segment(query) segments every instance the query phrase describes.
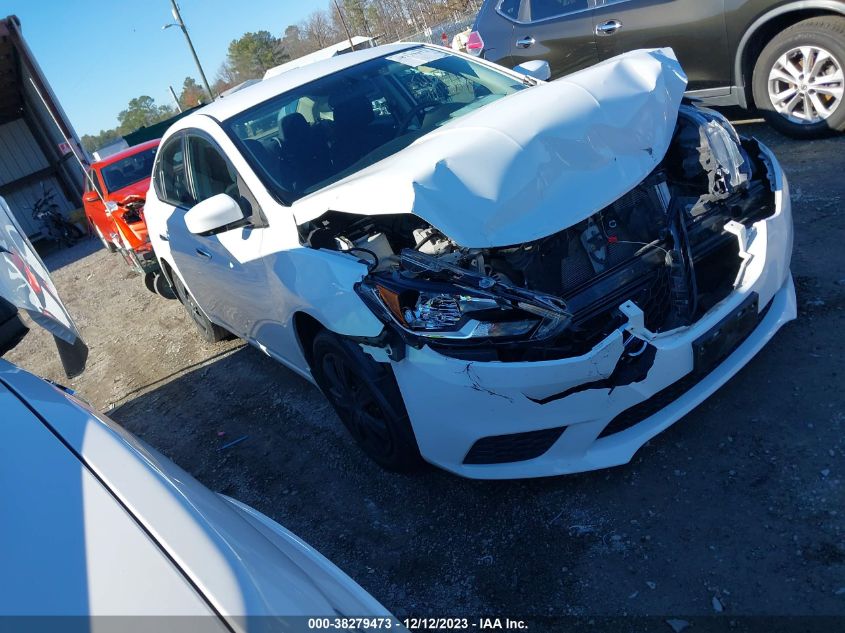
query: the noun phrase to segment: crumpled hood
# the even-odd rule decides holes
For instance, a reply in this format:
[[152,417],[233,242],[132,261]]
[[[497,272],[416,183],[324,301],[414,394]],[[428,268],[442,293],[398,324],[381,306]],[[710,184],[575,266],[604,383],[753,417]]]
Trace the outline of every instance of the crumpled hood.
[[515,93],[447,124],[399,152],[293,204],[294,216],[299,224],[318,218],[328,210],[367,215],[410,213],[422,218],[464,247],[500,247],[527,242],[556,233],[584,219],[622,196],[645,178],[663,158],[671,140],[687,79],[670,48],[632,51],[553,82],[543,84]]

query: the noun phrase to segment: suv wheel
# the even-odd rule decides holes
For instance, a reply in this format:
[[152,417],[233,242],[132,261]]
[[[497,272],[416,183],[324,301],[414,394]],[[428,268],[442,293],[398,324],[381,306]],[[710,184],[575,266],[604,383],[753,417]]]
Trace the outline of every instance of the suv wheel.
[[357,344],[324,330],[317,334],[313,343],[312,367],[315,380],[332,405],[344,425],[358,444],[369,457],[387,470],[403,472],[418,470],[423,464],[401,395],[390,367],[377,362],[363,352]]
[[798,138],[814,138],[845,130],[845,107],[843,103],[845,84],[845,17],[820,17],[805,20],[786,29],[771,40],[761,52],[754,69],[752,84],[755,104],[769,123],[783,133]]
[[230,336],[227,330],[215,324],[210,321],[181,281],[178,276],[174,274],[173,277],[176,293],[179,299],[184,306],[188,314],[196,326],[201,337],[207,342],[212,343],[218,342]]

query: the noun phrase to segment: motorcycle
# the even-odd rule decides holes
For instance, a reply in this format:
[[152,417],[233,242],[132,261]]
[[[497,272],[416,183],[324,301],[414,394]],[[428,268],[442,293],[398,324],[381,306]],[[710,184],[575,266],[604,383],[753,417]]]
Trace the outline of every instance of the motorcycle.
[[60,211],[58,205],[53,199],[55,194],[54,190],[47,191],[42,183],[42,194],[32,208],[32,215],[33,219],[43,224],[47,231],[49,238],[61,245],[69,247],[84,237],[82,230],[75,224],[66,220]]

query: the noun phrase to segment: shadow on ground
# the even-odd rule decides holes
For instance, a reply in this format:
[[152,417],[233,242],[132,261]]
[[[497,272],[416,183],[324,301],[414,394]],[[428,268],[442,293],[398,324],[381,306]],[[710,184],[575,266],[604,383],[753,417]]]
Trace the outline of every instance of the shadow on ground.
[[41,240],[35,246],[39,254],[44,261],[49,271],[53,272],[84,258],[103,248],[102,242],[98,239],[94,237],[85,237],[74,245],[70,247],[64,247],[53,241],[49,240]]

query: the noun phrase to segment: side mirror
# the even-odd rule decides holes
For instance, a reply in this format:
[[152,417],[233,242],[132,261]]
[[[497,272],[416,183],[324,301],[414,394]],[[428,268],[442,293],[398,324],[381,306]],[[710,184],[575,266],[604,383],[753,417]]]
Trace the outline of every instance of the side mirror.
[[100,201],[100,198],[97,192],[92,191],[84,194],[82,200],[86,203],[95,203]]
[[551,75],[550,67],[547,61],[539,60],[531,60],[518,65],[513,68],[514,71],[524,75],[526,75],[539,80],[546,81],[550,79]]
[[194,234],[202,234],[217,230],[244,219],[244,213],[236,201],[226,194],[218,194],[197,204],[185,213],[185,222],[189,231]]

